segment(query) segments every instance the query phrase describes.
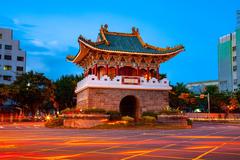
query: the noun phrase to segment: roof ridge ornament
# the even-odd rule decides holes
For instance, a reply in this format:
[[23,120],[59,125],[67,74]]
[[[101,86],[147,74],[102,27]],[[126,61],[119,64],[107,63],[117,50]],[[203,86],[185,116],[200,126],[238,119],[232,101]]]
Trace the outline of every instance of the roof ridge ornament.
[[139,29],[135,27],[132,27],[132,34],[137,35],[141,34],[139,33]]
[[103,39],[107,46],[108,45],[109,47],[110,43],[106,38],[105,33],[106,32],[108,32],[108,26],[106,23],[105,25],[101,25],[100,32],[101,35]]

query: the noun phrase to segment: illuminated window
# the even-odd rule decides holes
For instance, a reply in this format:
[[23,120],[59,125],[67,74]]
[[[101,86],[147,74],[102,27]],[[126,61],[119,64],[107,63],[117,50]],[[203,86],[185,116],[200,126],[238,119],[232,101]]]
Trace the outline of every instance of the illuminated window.
[[4,68],[5,71],[12,70],[12,66],[9,65],[5,65]]

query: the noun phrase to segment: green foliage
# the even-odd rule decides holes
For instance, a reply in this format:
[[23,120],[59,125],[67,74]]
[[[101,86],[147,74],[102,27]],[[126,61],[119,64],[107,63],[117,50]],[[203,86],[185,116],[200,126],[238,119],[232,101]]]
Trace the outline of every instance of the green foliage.
[[55,118],[51,119],[45,122],[45,126],[50,128],[63,126],[63,119],[61,118]]
[[0,84],[0,105],[4,103],[2,102],[5,102],[9,97],[10,99],[10,90],[8,86],[6,85]]
[[133,118],[129,116],[123,116],[122,119],[124,121],[130,122],[134,122],[134,118]]
[[192,120],[188,118],[187,120],[187,124],[190,125],[192,125]]
[[57,80],[55,81],[56,91],[55,89],[56,101],[57,101],[59,105],[59,109],[62,110],[68,107],[73,108],[71,107],[75,107],[76,103],[76,99],[73,98],[76,97],[75,92],[74,92],[78,82],[84,78],[83,75],[66,75],[61,77]]
[[121,114],[117,111],[107,111],[109,112],[105,113],[109,115],[109,119],[110,121],[114,121],[121,120]]
[[156,118],[153,116],[143,116],[142,119],[143,122],[148,123],[155,123],[156,122]]
[[99,108],[87,108],[89,109],[84,109],[82,112],[85,114],[104,114],[107,112],[103,109]]
[[32,113],[34,117],[36,111],[39,110],[44,110],[45,105],[49,102],[54,103],[54,86],[50,80],[46,78],[43,74],[31,71],[26,73],[22,75],[17,77],[17,80],[10,86],[11,94],[11,98],[17,102],[20,105],[25,107],[24,110]]
[[219,93],[218,87],[215,85],[210,85],[205,87],[205,91],[204,94],[208,94],[209,92],[210,95],[214,95]]
[[166,107],[162,109],[159,113],[162,114],[171,115],[180,114],[181,112],[177,107],[177,109],[169,107],[170,106],[166,106]]
[[181,93],[190,93],[190,92],[184,83],[176,83],[176,85],[171,87],[174,89],[172,89],[175,94],[179,96]]
[[167,78],[167,74],[160,74],[160,80],[166,78]]
[[66,108],[62,110],[61,111],[62,114],[67,113],[73,110],[70,108]]
[[147,112],[143,112],[142,115],[142,116],[146,116],[157,117],[157,116],[159,113],[160,112],[151,111],[145,111]]
[[186,110],[193,105],[190,104],[192,103],[189,103],[188,99],[183,99],[178,97],[183,93],[188,93],[192,96],[190,93],[190,92],[184,83],[176,83],[176,85],[172,86],[172,90],[169,94],[169,106],[172,108],[179,108],[181,110]]

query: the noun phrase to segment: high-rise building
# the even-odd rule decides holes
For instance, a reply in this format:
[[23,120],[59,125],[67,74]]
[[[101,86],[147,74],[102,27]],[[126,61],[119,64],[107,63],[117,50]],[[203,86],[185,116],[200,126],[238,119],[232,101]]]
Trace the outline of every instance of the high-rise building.
[[20,42],[17,40],[13,40],[13,31],[9,29],[6,29],[0,28],[0,84],[10,84],[14,81],[15,81],[17,76],[23,74],[26,70],[26,52],[20,49]]
[[218,47],[218,70],[219,90],[222,91],[236,91],[238,88],[239,83],[240,85],[240,24],[240,11],[237,11],[237,24],[236,31],[223,36],[219,38]]

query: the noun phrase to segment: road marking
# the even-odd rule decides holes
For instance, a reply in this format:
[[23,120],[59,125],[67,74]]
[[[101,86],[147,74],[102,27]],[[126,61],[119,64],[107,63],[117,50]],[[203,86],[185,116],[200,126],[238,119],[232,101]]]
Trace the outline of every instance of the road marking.
[[142,156],[149,153],[157,151],[162,149],[176,145],[177,144],[171,144],[167,145],[161,148],[158,148],[151,150],[138,154],[134,155],[124,158],[120,159],[122,160],[126,160],[137,157]]
[[191,160],[198,160],[204,156],[212,152],[225,145],[227,143],[224,143],[219,146],[217,146],[206,152],[202,154],[197,157],[196,157]]

